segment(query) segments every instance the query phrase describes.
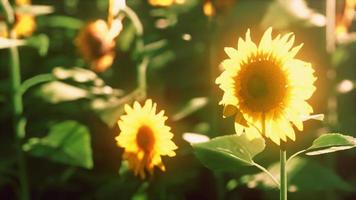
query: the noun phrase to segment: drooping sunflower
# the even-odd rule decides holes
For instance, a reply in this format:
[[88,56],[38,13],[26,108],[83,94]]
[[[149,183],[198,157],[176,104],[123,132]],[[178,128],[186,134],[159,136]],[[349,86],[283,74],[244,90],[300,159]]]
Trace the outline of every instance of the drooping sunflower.
[[245,131],[249,137],[258,137],[261,135],[270,139],[279,146],[281,140],[285,141],[289,138],[294,141],[295,139],[295,133],[292,124],[299,130],[303,130],[303,117],[309,116],[313,112],[313,108],[306,102],[312,95],[316,88],[313,85],[316,79],[313,75],[314,71],[310,63],[295,58],[295,56],[303,44],[292,48],[294,41],[294,34],[290,33],[283,36],[279,35],[273,39],[271,35],[273,28],[269,28],[265,32],[258,46],[251,40],[250,31],[247,31],[245,40],[239,38],[237,49],[231,48],[225,48],[225,52],[230,57],[222,62],[223,72],[215,81],[224,92],[222,99],[220,102],[224,107],[224,117],[235,115],[235,130],[239,134]]
[[146,170],[152,175],[155,166],[165,172],[165,167],[160,156],[167,156],[172,157],[176,155],[174,151],[177,147],[172,140],[173,135],[170,131],[170,127],[165,125],[166,117],[163,110],[156,114],[156,104],[149,99],[145,103],[143,107],[137,102],[134,103],[133,107],[126,105],[124,107],[126,114],[121,117],[118,123],[121,133],[115,138],[118,145],[124,149],[123,159],[127,160],[129,164],[129,168],[134,171],[134,175],[138,175],[142,178],[146,178]]
[[111,66],[113,62],[115,57],[115,53],[114,49],[116,44],[114,40],[110,35],[110,30],[106,22],[100,19],[93,22],[88,23],[80,32],[75,40],[75,43],[80,53],[86,61],[90,63],[93,70],[97,72],[102,72]]
[[123,0],[110,0],[109,2],[108,17],[107,21],[100,19],[89,23],[82,28],[75,40],[75,44],[79,52],[82,56],[86,62],[90,63],[92,69],[96,72],[102,72],[106,71],[110,67],[111,67],[115,58],[115,50],[116,42],[115,40],[119,35],[123,28],[122,22],[123,18],[122,16],[117,16],[120,11],[126,7],[126,2]]

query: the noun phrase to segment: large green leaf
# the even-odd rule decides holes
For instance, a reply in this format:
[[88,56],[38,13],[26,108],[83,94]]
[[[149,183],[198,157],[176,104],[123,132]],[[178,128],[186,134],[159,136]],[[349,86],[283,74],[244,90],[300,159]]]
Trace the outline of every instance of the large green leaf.
[[49,133],[46,137],[40,138],[33,138],[29,139],[27,143],[23,145],[23,149],[29,153],[34,156],[43,157],[53,161],[75,166],[80,166],[89,169],[93,168],[92,154],[90,138],[89,130],[83,125],[75,121],[65,121],[55,125],[51,128]]
[[314,140],[312,146],[306,149],[306,154],[309,155],[316,155],[329,153],[343,150],[350,149],[356,147],[356,138],[349,136],[336,133],[331,133],[329,134],[325,134]]
[[257,138],[252,140],[248,139],[246,135],[242,134],[243,135],[228,135],[214,138],[209,141],[201,143],[192,144],[192,145],[199,160],[206,166],[211,169],[216,170],[236,170],[236,167],[243,165],[251,166],[255,165],[254,164],[253,158],[258,154],[264,150],[265,146],[265,142],[263,138]]
[[[314,161],[303,158],[297,158],[291,161],[290,161],[287,167],[288,179],[288,189],[290,192],[303,191],[317,191],[324,190],[337,189],[346,191],[350,191],[356,188],[345,181],[341,178],[332,170]],[[247,185],[248,187],[253,188],[257,187],[265,189],[276,189],[277,187],[271,180],[269,176],[262,172],[252,175],[246,175],[240,178],[240,182]],[[269,172],[276,177],[280,177],[280,169],[279,162],[278,162],[271,165],[268,169]]]

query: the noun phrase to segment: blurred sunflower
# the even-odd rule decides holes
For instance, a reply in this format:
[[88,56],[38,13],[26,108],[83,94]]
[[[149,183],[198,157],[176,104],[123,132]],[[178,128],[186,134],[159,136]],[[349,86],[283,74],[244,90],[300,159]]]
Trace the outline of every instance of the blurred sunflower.
[[[15,22],[12,29],[13,33],[14,33],[14,37],[18,38],[21,37],[27,37],[32,35],[36,28],[36,25],[35,16],[31,14],[26,13],[16,12],[15,15]],[[3,20],[1,16],[0,17],[0,37],[9,37],[8,29],[6,25],[2,20]],[[31,0],[16,0],[14,4],[18,7],[22,7],[31,6]]]
[[75,44],[77,47],[79,52],[87,62],[91,64],[92,69],[97,72],[101,72],[105,71],[112,66],[115,56],[115,48],[114,50],[116,44],[115,39],[120,33],[122,29],[122,16],[117,16],[120,10],[124,8],[126,4],[124,0],[110,0],[109,9],[108,20],[106,21],[100,19],[89,23],[85,26],[81,30],[75,40]]
[[336,35],[337,37],[341,37],[348,33],[350,27],[351,27],[353,19],[354,19],[356,6],[356,0],[346,0],[343,2],[343,6],[341,12],[337,12],[336,15],[336,25],[335,29]]
[[215,8],[211,0],[205,0],[203,6],[203,11],[206,16],[215,16],[216,12]]
[[171,140],[174,134],[170,132],[170,127],[166,126],[164,122],[168,119],[164,115],[164,111],[161,111],[156,115],[156,104],[149,99],[145,103],[143,107],[137,102],[134,103],[133,108],[128,105],[125,105],[125,109],[126,115],[122,116],[118,123],[121,133],[116,137],[117,145],[125,149],[123,156],[123,159],[127,160],[129,164],[129,168],[134,171],[134,175],[138,175],[142,178],[146,178],[145,169],[152,175],[155,165],[163,171],[164,171],[165,167],[162,162],[161,157],[166,155],[172,157],[177,154],[173,151],[178,148]]
[[[20,13],[16,13],[15,16],[15,23],[13,28],[14,34],[15,32],[16,37],[26,37],[31,36],[35,29],[36,29],[36,25],[35,16],[30,14]],[[31,4],[31,0],[16,0],[15,2],[16,6],[22,7],[23,6],[30,6]]]
[[316,79],[313,75],[314,71],[311,64],[295,58],[294,57],[302,46],[302,44],[292,48],[294,41],[294,34],[290,33],[283,36],[279,35],[273,40],[271,36],[272,28],[269,28],[264,34],[258,46],[251,41],[250,30],[247,31],[245,40],[240,38],[238,42],[238,49],[230,48],[225,48],[225,52],[229,55],[229,59],[222,61],[223,72],[215,81],[224,92],[224,94],[220,104],[224,105],[224,117],[236,114],[235,121],[235,129],[238,134],[244,131],[251,137],[257,137],[261,134],[270,139],[279,146],[280,140],[287,141],[287,137],[294,141],[295,135],[291,122],[296,126],[299,131],[303,130],[303,116],[309,116],[313,111],[312,107],[305,101],[311,97],[316,88],[312,85]]
[[170,6],[174,4],[182,4],[186,1],[184,0],[148,0],[149,4],[153,6],[157,6],[166,7]]

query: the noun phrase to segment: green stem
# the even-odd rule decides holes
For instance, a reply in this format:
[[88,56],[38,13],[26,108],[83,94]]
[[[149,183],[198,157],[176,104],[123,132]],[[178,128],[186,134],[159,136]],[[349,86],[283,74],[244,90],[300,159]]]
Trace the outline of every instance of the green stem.
[[55,80],[55,77],[51,74],[40,74],[26,80],[22,83],[20,90],[21,95],[22,95],[30,88],[38,84],[39,84],[50,81]]
[[[22,118],[23,114],[23,110],[22,95],[20,91],[21,85],[21,81],[20,62],[18,48],[14,46],[9,49],[10,57],[10,62],[9,69],[10,73],[11,95],[12,118],[13,120],[13,128],[15,132],[16,145],[17,149],[18,169],[19,180],[21,193],[20,195],[20,199],[25,200],[29,199],[29,190],[27,178],[25,156],[22,150],[22,141],[25,136],[24,124],[25,120]],[[6,18],[7,24],[11,29],[14,23],[15,18],[13,9],[7,0],[1,0],[1,4],[3,8]],[[10,38],[15,38],[14,33],[10,31]]]
[[302,150],[300,151],[299,151],[291,156],[287,159],[286,165],[288,165],[288,164],[292,159],[301,154],[307,152],[307,150]]
[[280,200],[287,200],[287,189],[288,191],[287,183],[287,179],[286,162],[287,155],[286,151],[285,144],[282,140],[280,148],[280,179],[281,184],[280,191]]
[[254,162],[253,161],[253,165],[260,169],[260,170],[264,172],[269,176],[270,176],[271,180],[276,184],[279,189],[280,189],[280,184],[279,182],[267,169],[260,165]]
[[144,57],[142,62],[141,63],[138,68],[138,77],[137,75],[138,83],[138,87],[141,92],[142,92],[143,96],[143,98],[146,98],[147,94],[147,79],[146,75],[147,67],[149,62],[149,58],[147,57],[148,56]]
[[21,190],[21,194],[20,196],[22,200],[26,200],[29,199],[29,189],[27,181],[26,165],[25,158],[24,154],[22,150],[22,141],[25,136],[24,126],[24,120],[22,117],[23,113],[23,109],[22,96],[20,92],[21,81],[20,68],[19,56],[17,47],[10,47],[10,78],[11,84],[12,104],[11,102],[12,108],[13,128],[15,131],[15,135],[16,141],[19,172],[19,179]]
[[[144,30],[143,25],[136,13],[129,7],[127,5],[123,11],[133,24],[136,30],[136,33],[138,37],[136,47],[139,50],[140,54],[145,47],[143,36]],[[138,89],[142,92],[142,96],[144,100],[145,99],[147,95],[147,69],[149,62],[149,57],[147,56],[143,56],[143,58],[139,66],[138,66],[137,77]]]
[[138,36],[142,36],[143,34],[143,30],[144,32],[143,26],[138,16],[137,15],[130,7],[126,6],[124,10],[123,10],[130,19],[132,22],[135,28],[136,28],[136,32]]

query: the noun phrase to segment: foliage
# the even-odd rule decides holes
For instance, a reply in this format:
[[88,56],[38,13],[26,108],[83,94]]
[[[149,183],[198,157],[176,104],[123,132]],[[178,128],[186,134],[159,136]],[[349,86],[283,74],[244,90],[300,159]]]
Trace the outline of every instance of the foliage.
[[[293,145],[287,142],[288,152],[297,152],[290,156],[287,164],[289,191],[306,199],[354,199],[356,193],[355,152],[352,148],[356,147],[355,106],[355,46],[354,42],[339,44],[334,52],[325,52],[325,1],[296,1],[224,0],[212,1],[216,15],[205,16],[203,11],[204,1],[193,0],[175,1],[169,6],[153,6],[144,0],[125,1],[129,9],[123,9],[117,17],[122,17],[122,30],[114,42],[115,58],[111,67],[101,73],[97,72],[80,55],[75,45],[75,39],[80,30],[89,22],[99,19],[107,20],[109,0],[67,0],[63,1],[33,0],[32,3],[39,5],[15,6],[13,1],[9,1],[15,12],[35,16],[36,28],[31,36],[13,38],[3,35],[3,30],[13,26],[6,21],[5,7],[0,6],[0,133],[0,199],[22,199],[21,156],[26,163],[25,170],[28,176],[29,196],[33,199],[196,199],[275,199],[279,181],[279,165],[276,147],[264,138],[249,139],[244,133],[227,135],[221,133],[234,133],[233,118],[222,119],[223,109],[218,104],[221,94],[214,82],[219,73],[220,61],[226,59],[222,49],[227,46],[236,47],[238,38],[243,37],[248,27],[254,30],[251,38],[259,38],[267,26],[273,26],[277,33],[296,32],[296,43],[304,43],[304,53],[300,53],[295,57],[312,61],[318,78],[316,84],[317,90],[310,100],[315,113],[326,113],[323,123],[311,121],[305,122],[303,132],[296,131],[297,139]],[[167,171],[155,170],[152,176],[145,180],[135,177],[126,162],[122,162],[122,150],[116,144],[115,138],[119,133],[117,121],[124,112],[124,105],[143,100],[151,97],[168,117],[167,123],[174,134],[173,140],[179,148],[175,158],[162,158]],[[16,90],[13,84],[13,49],[18,49],[20,70]],[[14,114],[14,96],[21,97],[23,107]],[[342,84],[346,79],[352,85],[345,89]],[[315,115],[311,119],[321,119],[324,115]],[[209,141],[192,143],[193,139]],[[192,132],[203,134],[197,137]]]

